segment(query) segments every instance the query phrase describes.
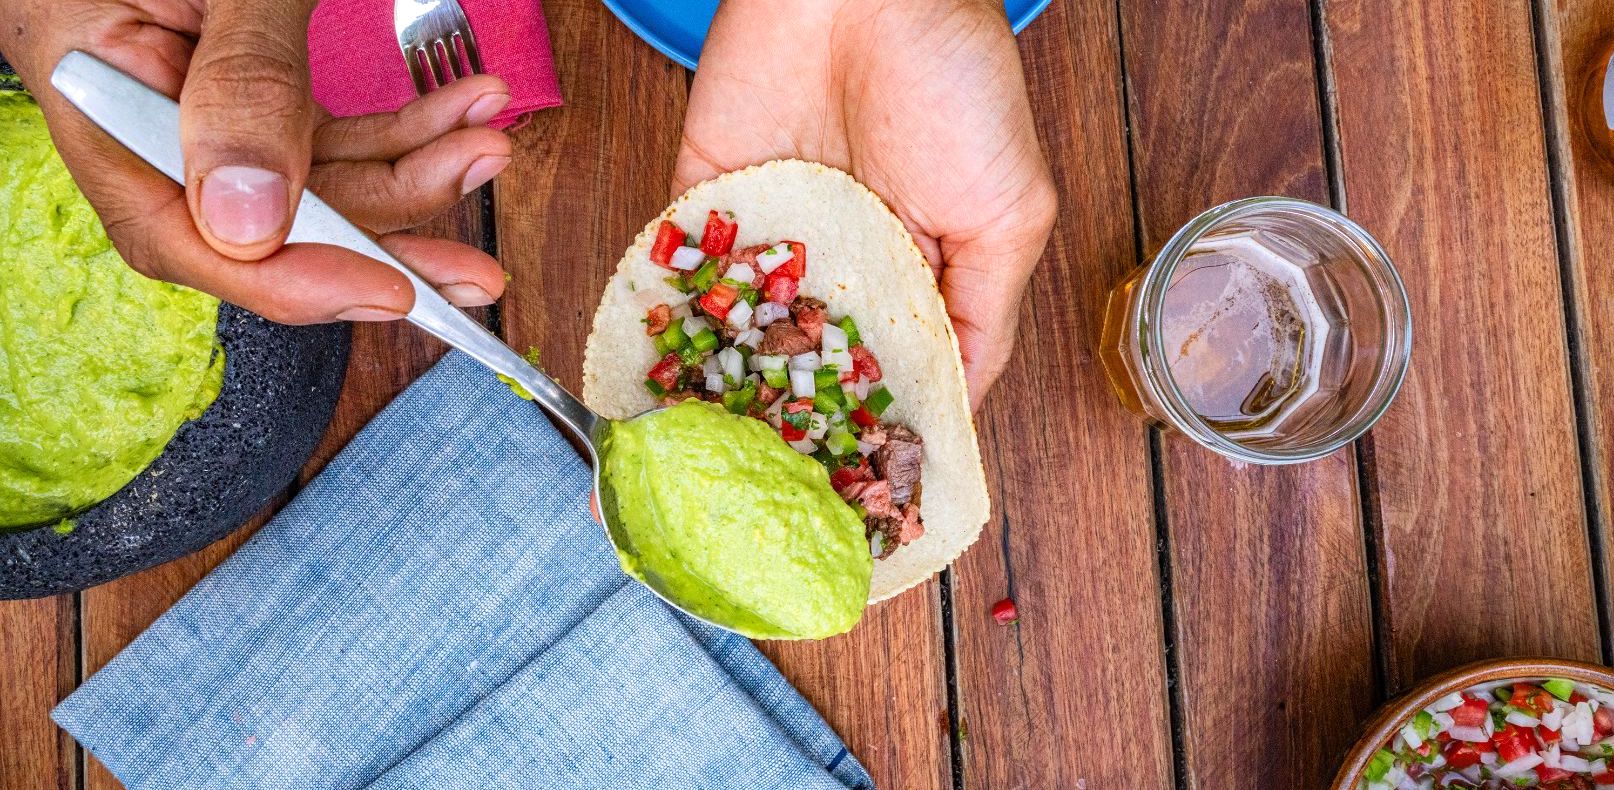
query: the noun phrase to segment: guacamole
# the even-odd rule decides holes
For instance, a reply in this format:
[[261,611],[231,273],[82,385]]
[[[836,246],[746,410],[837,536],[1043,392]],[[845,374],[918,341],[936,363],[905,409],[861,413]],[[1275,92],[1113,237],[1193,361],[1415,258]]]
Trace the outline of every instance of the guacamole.
[[845,632],[857,624],[868,597],[873,562],[860,517],[833,490],[821,465],[787,446],[765,422],[730,414],[717,404],[687,400],[668,409],[615,425],[603,447],[602,492],[607,512],[613,512],[618,555],[624,570],[694,614],[753,638],[822,638]]
[[218,301],[204,294],[142,277],[124,265],[88,202],[79,192],[51,142],[38,106],[25,93],[0,91],[0,239],[0,529],[55,524],[115,493],[159,455],[183,423],[200,415],[220,392],[225,361],[216,339]]

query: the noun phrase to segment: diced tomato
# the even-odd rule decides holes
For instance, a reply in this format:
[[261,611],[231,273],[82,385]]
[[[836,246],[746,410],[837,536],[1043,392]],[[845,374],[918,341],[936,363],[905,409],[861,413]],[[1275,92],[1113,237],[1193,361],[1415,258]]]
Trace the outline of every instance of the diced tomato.
[[1542,783],[1553,782],[1569,778],[1573,776],[1569,771],[1549,766],[1544,764],[1538,766],[1534,769],[1539,781]]
[[[796,441],[804,439],[806,435],[806,430],[792,425],[789,419],[782,419],[780,427],[781,437],[786,441]],[[813,400],[804,398],[786,403],[783,407],[783,411],[788,414],[810,413],[813,407]]]
[[1493,752],[1494,750],[1490,743],[1474,743],[1462,741],[1452,741],[1446,748],[1444,752],[1447,762],[1452,768],[1460,770],[1480,763],[1482,754]]
[[1549,748],[1554,744],[1560,742],[1561,738],[1561,732],[1542,726],[1535,729],[1535,733],[1538,741],[1542,748]]
[[732,250],[737,235],[738,227],[737,222],[727,221],[717,210],[710,210],[700,245],[701,250],[711,256],[724,256]]
[[1510,762],[1536,752],[1535,740],[1531,729],[1512,724],[1508,724],[1504,729],[1493,736],[1492,742],[1495,746],[1498,758],[1505,762]]
[[1553,697],[1543,688],[1534,684],[1520,683],[1514,683],[1509,703],[1515,706],[1528,711],[1539,717],[1553,709]]
[[671,256],[676,249],[684,243],[685,233],[673,222],[664,220],[659,227],[657,236],[650,253],[650,261],[671,270]]
[[799,280],[781,273],[783,267],[765,278],[763,289],[764,300],[788,305],[795,299],[799,289]]
[[829,320],[826,310],[816,307],[795,307],[792,311],[796,325],[803,331],[814,344],[821,343],[824,324]]
[[738,290],[729,284],[719,282],[713,285],[708,292],[700,297],[699,304],[706,313],[720,320],[726,320],[728,314],[738,296]]
[[1573,691],[1568,702],[1572,705],[1577,705],[1582,702],[1589,702],[1589,698],[1577,691]]
[[993,605],[991,612],[993,618],[999,625],[1007,625],[1014,624],[1019,619],[1016,604],[1012,599],[1006,598]]
[[883,374],[879,363],[875,355],[864,346],[860,344],[852,347],[850,353],[853,359],[855,373],[872,382],[877,382],[881,380]]
[[1489,714],[1489,704],[1484,700],[1465,693],[1463,703],[1449,712],[1457,726],[1472,727],[1480,727]]
[[788,244],[792,252],[791,259],[774,270],[773,274],[781,274],[798,280],[805,276],[806,268],[806,251],[804,243],[792,241],[784,241],[783,244]]
[[682,365],[682,360],[678,354],[670,352],[651,368],[648,374],[648,378],[654,381],[666,391],[671,392],[677,388],[677,384]]
[[852,411],[850,415],[851,420],[861,428],[871,428],[878,424],[878,420],[876,416],[868,410],[866,406],[860,404],[858,408]]
[[1610,710],[1607,705],[1602,705],[1593,713],[1596,738],[1601,739],[1614,733],[1614,710]]
[[1614,784],[1614,770],[1610,770],[1602,773],[1592,775],[1592,779],[1595,783],[1600,785],[1607,784]]
[[872,471],[865,465],[842,467],[831,474],[830,479],[833,488],[838,492],[855,483],[872,481]]
[[663,332],[670,326],[671,315],[670,307],[665,304],[659,304],[648,311],[646,321],[646,334],[654,336]]

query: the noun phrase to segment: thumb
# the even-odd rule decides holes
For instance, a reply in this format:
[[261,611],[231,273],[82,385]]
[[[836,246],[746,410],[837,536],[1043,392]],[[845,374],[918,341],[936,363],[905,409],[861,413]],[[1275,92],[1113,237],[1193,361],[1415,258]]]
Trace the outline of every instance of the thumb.
[[240,260],[257,260],[268,256],[283,244],[309,171],[315,117],[309,84],[306,36],[314,0],[213,0],[209,6],[181,96],[181,136],[185,158],[187,202],[201,235],[218,253]]

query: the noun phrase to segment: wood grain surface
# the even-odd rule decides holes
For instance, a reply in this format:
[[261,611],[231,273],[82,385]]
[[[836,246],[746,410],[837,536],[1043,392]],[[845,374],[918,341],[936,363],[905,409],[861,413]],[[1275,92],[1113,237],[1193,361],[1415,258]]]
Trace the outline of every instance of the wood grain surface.
[[[1248,777],[1252,787],[1322,787],[1353,740],[1352,729],[1374,706],[1372,627],[1354,457],[1349,448],[1320,461],[1285,468],[1234,465],[1176,434],[1162,436],[1160,466],[1168,540],[1183,759],[1188,787],[1221,788],[1229,777]],[[1280,194],[1329,203],[1325,149],[1309,10],[1306,0],[1249,0],[1202,4],[1121,0],[1122,18],[1131,103],[1137,207],[1145,251],[1157,250],[1179,226],[1209,206],[1248,195]],[[1321,697],[1331,699],[1328,705],[1306,704]]]
[[78,628],[75,596],[71,594],[27,601],[0,601],[0,790],[71,790],[77,786],[78,769],[75,743],[47,717],[49,710],[78,684]]
[[[1561,0],[1540,4],[1544,75],[1548,98],[1550,140],[1558,169],[1556,182],[1564,269],[1569,287],[1573,365],[1578,372],[1583,436],[1583,477],[1589,487],[1602,557],[1602,601],[1609,601],[1608,581],[1614,571],[1608,547],[1613,541],[1610,506],[1614,504],[1614,443],[1614,367],[1607,363],[1605,350],[1614,346],[1614,272],[1608,265],[1609,240],[1614,238],[1614,141],[1602,116],[1601,87],[1594,77],[1606,69],[1614,41],[1614,0]],[[1603,619],[1605,651],[1614,638],[1606,612]]]
[[[978,417],[994,506],[993,521],[953,571],[959,695],[967,737],[962,742],[965,786],[981,788],[1167,788],[1173,783],[1159,584],[1145,426],[1120,407],[1095,356],[1107,286],[1136,264],[1113,4],[1056,3],[1021,36],[1038,130],[1063,198],[1059,220],[1021,310],[1021,337],[1015,359]],[[989,614],[994,602],[1013,597],[1021,619],[1015,626],[998,625]]]
[[1351,215],[1379,235],[1406,280],[1417,328],[1413,361],[1401,398],[1374,433],[1374,475],[1381,509],[1378,559],[1390,694],[1435,671],[1490,655],[1535,654],[1592,659],[1601,656],[1565,338],[1566,334],[1530,4],[1524,0],[1428,0],[1414,4],[1332,0],[1326,6],[1336,83],[1343,185]]

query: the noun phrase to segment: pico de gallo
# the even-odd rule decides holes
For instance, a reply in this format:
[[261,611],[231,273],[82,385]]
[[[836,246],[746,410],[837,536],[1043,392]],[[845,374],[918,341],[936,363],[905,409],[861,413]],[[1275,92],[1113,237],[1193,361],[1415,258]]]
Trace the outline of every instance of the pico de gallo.
[[1418,712],[1370,761],[1359,790],[1422,790],[1430,788],[1467,788],[1473,790],[1531,787],[1547,790],[1614,790],[1614,692],[1561,678],[1540,678],[1486,684],[1448,695]]
[[822,463],[836,492],[863,518],[872,555],[882,559],[925,532],[920,514],[922,438],[905,426],[881,420],[895,398],[884,384],[879,358],[864,344],[853,316],[832,314],[825,302],[800,292],[809,261],[806,244],[788,240],[734,249],[739,227],[733,213],[712,210],[699,239],[669,220],[661,222],[649,258],[672,273],[665,280],[688,298],[675,304],[655,304],[645,316],[646,331],[659,359],[647,372],[644,387],[665,405],[695,398],[721,404],[730,412],[767,421],[792,448]]

